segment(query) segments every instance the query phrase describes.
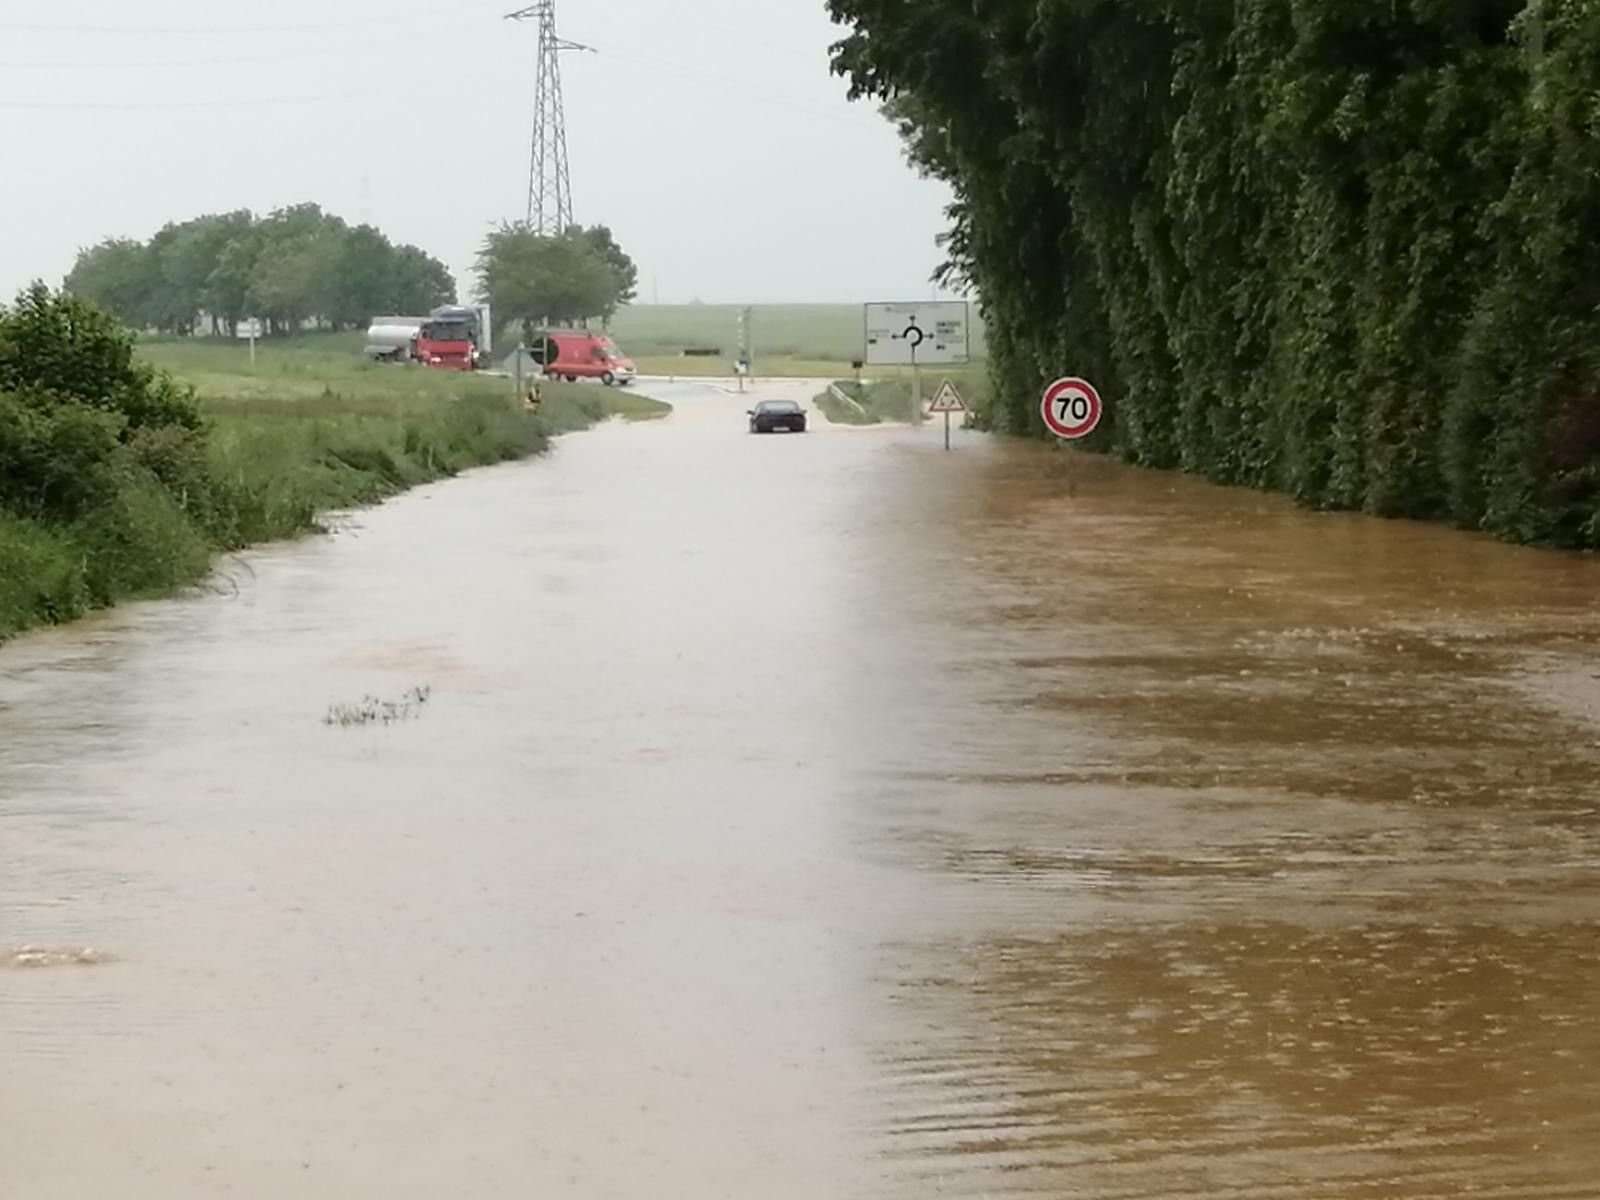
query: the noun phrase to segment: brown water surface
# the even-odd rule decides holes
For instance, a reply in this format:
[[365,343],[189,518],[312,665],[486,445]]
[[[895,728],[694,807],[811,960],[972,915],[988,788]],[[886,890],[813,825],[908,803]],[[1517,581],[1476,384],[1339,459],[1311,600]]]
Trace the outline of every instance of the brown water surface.
[[[128,609],[0,648],[0,1196],[19,1200],[507,1196],[1540,1198],[1600,1197],[1600,562],[1498,545],[1442,529],[1299,512],[1279,500],[964,434],[946,456],[936,430],[822,430],[805,438],[745,436],[742,398],[696,384],[657,385],[674,419],[567,438],[553,456],[428,488],[343,523],[334,537],[249,554],[203,595]],[[402,721],[326,726],[330,706],[400,699],[430,686]]]

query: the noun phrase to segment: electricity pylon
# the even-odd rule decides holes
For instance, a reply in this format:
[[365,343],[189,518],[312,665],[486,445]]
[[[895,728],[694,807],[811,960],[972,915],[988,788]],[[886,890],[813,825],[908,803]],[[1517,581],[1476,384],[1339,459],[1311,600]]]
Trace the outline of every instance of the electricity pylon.
[[561,234],[573,224],[572,200],[560,62],[560,55],[567,51],[587,51],[593,48],[559,38],[556,25],[555,0],[541,0],[506,16],[507,20],[539,22],[539,54],[535,75],[535,101],[530,160],[527,223],[539,235]]

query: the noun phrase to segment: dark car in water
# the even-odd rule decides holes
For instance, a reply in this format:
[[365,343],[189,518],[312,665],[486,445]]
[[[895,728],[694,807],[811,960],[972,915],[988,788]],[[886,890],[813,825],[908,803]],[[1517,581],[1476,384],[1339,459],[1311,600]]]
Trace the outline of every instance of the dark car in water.
[[807,420],[805,411],[798,403],[791,401],[765,401],[748,411],[750,433],[771,433],[780,429],[802,433],[806,432]]

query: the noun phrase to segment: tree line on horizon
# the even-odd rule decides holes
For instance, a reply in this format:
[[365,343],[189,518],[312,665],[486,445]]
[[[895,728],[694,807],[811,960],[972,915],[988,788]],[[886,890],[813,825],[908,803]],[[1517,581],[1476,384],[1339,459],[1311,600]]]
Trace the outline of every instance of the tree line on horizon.
[[351,225],[312,202],[279,209],[259,218],[248,210],[206,215],[167,225],[146,241],[114,237],[81,251],[63,289],[104,309],[132,328],[174,335],[233,335],[244,319],[262,319],[269,334],[288,335],[311,325],[333,330],[361,328],[374,316],[388,314],[422,315],[456,300],[456,282],[445,264],[413,245],[394,243],[371,224]]
[[[261,318],[270,334],[287,335],[311,326],[332,330],[360,328],[376,315],[423,315],[457,300],[456,283],[445,264],[414,246],[394,243],[371,225],[352,226],[312,202],[257,216],[246,209],[168,224],[146,241],[113,237],[80,252],[63,290],[100,307],[132,328],[172,335],[233,335],[243,319]],[[541,235],[523,223],[504,223],[487,235],[476,260],[479,299],[492,304],[501,326],[604,323],[636,296],[638,269],[607,226],[576,226],[556,235]]]

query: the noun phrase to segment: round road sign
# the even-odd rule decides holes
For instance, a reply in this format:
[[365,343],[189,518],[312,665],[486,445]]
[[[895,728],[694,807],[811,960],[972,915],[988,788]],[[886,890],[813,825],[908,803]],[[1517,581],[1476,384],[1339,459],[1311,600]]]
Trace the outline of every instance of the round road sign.
[[1072,441],[1083,439],[1093,433],[1102,420],[1104,409],[1101,397],[1092,384],[1082,378],[1068,377],[1056,381],[1044,393],[1041,410],[1047,428],[1060,439]]

